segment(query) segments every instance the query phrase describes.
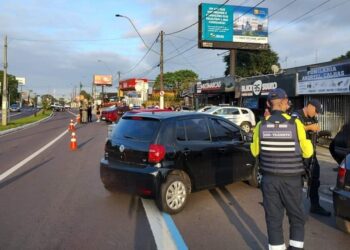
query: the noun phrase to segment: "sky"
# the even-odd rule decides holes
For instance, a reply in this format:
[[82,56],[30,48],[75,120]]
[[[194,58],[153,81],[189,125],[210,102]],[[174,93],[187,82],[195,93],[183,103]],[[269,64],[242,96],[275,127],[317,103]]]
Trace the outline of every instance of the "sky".
[[[151,51],[144,57],[148,50],[127,18],[115,17],[116,13],[129,17],[148,46],[155,45],[151,48],[156,52],[160,51],[160,42],[156,40],[161,30],[165,31],[164,42],[164,73],[184,69],[190,69],[197,73],[200,79],[207,79],[224,76],[225,66],[223,59],[226,50],[197,49],[198,26],[194,25],[190,28],[173,35],[168,34],[182,29],[198,21],[198,5],[203,1],[191,0],[107,0],[50,0],[0,0],[0,43],[3,47],[5,34],[8,38],[8,74],[27,78],[24,91],[31,90],[38,94],[50,94],[68,99],[81,82],[84,90],[91,92],[93,74],[112,74],[114,78],[113,86],[106,89],[109,93],[117,90],[117,72],[121,71],[121,79],[140,77],[151,79],[155,79],[159,73],[159,55]],[[281,67],[286,68],[328,61],[343,54],[350,50],[350,16],[347,12],[350,8],[350,0],[230,0],[227,5],[255,6],[268,8],[270,16],[268,26],[270,47],[278,54]],[[222,4],[225,0],[211,0],[204,2]],[[3,48],[0,53],[1,61],[3,57]]]

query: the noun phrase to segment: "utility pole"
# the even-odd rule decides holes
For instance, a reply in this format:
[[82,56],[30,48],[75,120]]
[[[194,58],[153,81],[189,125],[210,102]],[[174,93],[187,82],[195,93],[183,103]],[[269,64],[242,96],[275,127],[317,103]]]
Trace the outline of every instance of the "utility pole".
[[161,31],[160,34],[160,67],[160,109],[164,109],[164,93],[163,76],[163,63],[164,65],[163,58],[163,31]]
[[4,69],[3,73],[4,73],[3,79],[3,83],[2,104],[2,125],[5,126],[7,125],[8,121],[8,107],[7,94],[8,90],[7,85],[8,84],[7,79],[7,66],[8,68],[7,61],[7,36],[6,34],[4,41],[4,57],[3,61]]

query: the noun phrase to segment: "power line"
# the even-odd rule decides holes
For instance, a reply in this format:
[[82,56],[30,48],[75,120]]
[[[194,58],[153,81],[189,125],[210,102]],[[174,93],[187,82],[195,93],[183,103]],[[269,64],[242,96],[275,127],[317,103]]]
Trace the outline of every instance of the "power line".
[[108,41],[125,40],[128,38],[115,38],[97,39],[41,39],[43,40],[38,39],[34,39],[18,38],[10,38],[9,40],[15,41],[19,41],[36,42],[44,42],[42,43],[49,42],[47,43],[56,42],[95,42]]
[[327,12],[332,9],[336,8],[344,4],[349,3],[350,3],[350,1],[349,0],[345,0],[345,1],[339,3],[331,7],[319,12],[312,15],[304,18],[298,21],[303,21],[311,18],[317,15],[321,14],[325,12]]
[[298,0],[294,0],[290,2],[285,5],[281,8],[270,15],[269,14],[269,19],[271,19],[271,17],[277,14],[285,9]]
[[[171,35],[182,32],[183,31],[188,29],[197,24],[198,24],[199,21],[197,21],[193,23],[188,26],[181,29],[177,31],[169,33],[165,33],[165,35]],[[229,0],[227,0],[217,8],[211,12],[206,15],[207,16],[202,17],[202,20],[207,17],[209,16],[217,10],[224,6],[228,1],[229,3]]]
[[181,55],[194,48],[198,45],[196,44],[194,44],[194,45],[187,49],[172,57],[168,58],[164,60],[164,63],[173,59]]
[[120,73],[122,74],[126,74],[132,72],[135,68],[139,66],[139,65],[145,58],[149,53],[154,45],[155,45],[159,37],[159,34],[152,44],[148,49],[147,51],[141,59],[129,70],[125,72]]
[[299,19],[299,22],[302,17],[303,19],[303,17],[317,9],[327,3],[331,1],[329,0],[327,0],[325,1],[313,8],[303,14],[292,20],[285,25],[280,26],[280,27],[273,30],[274,31],[269,32],[269,34],[271,34],[285,27],[286,26],[295,22],[298,22]]
[[[181,54],[182,56],[188,64],[189,66],[197,70],[198,71],[197,67],[196,69],[196,66],[193,65],[185,56]],[[170,44],[174,47],[177,52],[178,50],[178,53],[181,53],[177,47],[176,49],[176,47],[171,40],[169,40]]]

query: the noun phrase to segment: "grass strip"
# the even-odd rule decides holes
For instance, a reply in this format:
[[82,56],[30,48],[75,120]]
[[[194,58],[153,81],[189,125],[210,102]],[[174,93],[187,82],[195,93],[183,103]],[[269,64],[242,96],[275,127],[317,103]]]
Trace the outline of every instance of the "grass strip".
[[40,110],[35,117],[33,113],[33,115],[15,120],[9,122],[6,126],[0,125],[0,131],[8,130],[9,129],[14,128],[28,124],[38,121],[47,117],[51,115],[52,111],[45,110],[47,111],[43,112],[43,110]]

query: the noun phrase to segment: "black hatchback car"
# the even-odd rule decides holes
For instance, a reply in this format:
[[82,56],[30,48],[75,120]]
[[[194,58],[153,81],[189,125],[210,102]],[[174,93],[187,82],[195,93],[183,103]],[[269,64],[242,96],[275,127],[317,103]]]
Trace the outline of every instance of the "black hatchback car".
[[348,154],[340,165],[338,169],[337,184],[333,191],[333,202],[336,220],[337,227],[346,232],[350,234],[350,154]]
[[110,137],[107,141],[105,147],[105,155],[100,164],[100,173],[101,179],[106,189],[111,190],[118,189],[136,193],[142,196],[154,197],[160,210],[173,214],[179,212],[184,208],[190,192],[228,184],[237,181],[247,180],[253,186],[259,186],[259,178],[258,167],[250,152],[249,143],[240,128],[224,118],[207,114],[190,112],[171,112],[145,113],[125,114],[115,126]]

